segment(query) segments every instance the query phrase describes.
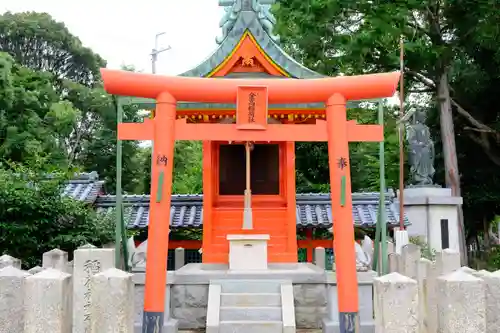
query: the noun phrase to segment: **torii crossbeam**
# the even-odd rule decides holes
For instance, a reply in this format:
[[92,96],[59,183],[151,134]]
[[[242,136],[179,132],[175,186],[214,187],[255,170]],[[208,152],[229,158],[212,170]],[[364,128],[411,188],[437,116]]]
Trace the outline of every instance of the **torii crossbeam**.
[[[348,121],[346,117],[346,104],[348,100],[373,99],[393,96],[400,76],[399,72],[357,76],[301,80],[285,79],[219,79],[171,77],[104,69],[101,70],[106,92],[118,95],[157,99],[157,107],[154,119],[139,123],[119,124],[119,140],[153,140],[150,216],[148,244],[149,248],[146,276],[143,333],[161,332],[164,311],[169,225],[164,221],[169,221],[174,145],[176,140],[257,141],[328,141],[332,210],[335,217],[334,230],[334,249],[336,257],[339,318],[341,327],[353,327],[349,332],[357,332],[358,320],[358,294],[355,251],[353,246],[354,228],[352,221],[351,181],[348,143],[354,141],[383,141],[383,127],[378,125],[359,125],[354,121]],[[187,124],[184,119],[176,120],[176,101],[185,101],[217,103],[237,103],[236,124]],[[326,122],[319,120],[313,125],[267,124],[268,103],[309,103],[326,102]]]

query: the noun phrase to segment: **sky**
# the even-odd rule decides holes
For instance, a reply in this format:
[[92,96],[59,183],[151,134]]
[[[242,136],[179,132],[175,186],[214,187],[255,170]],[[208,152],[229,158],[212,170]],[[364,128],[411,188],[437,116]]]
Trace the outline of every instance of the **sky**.
[[[160,33],[165,33],[158,38],[158,48],[172,47],[170,49],[159,54],[156,65],[157,74],[176,75],[195,67],[216,50],[215,38],[221,34],[219,23],[224,11],[218,4],[219,0],[140,0],[119,2],[110,0],[92,0],[71,2],[67,0],[0,0],[0,13],[8,11],[15,12],[32,11],[49,13],[55,20],[64,22],[71,33],[79,38],[85,46],[90,48],[106,60],[109,68],[118,69],[123,65],[133,65],[137,71],[151,72],[151,52],[155,45],[155,36]],[[395,99],[391,97],[390,102],[395,103]]]
[[66,0],[1,0],[0,5],[0,13],[8,11],[15,12],[32,11],[49,13],[55,20],[64,22],[71,33],[79,38],[85,46],[90,48],[106,60],[109,68],[118,68],[122,65],[132,65],[138,70],[151,73],[151,51],[154,47],[156,34],[166,32],[158,38],[159,49],[170,45],[171,49],[159,54],[157,62],[157,73],[175,75],[195,67],[211,54],[216,48],[215,38],[221,33],[219,23],[224,10],[218,6],[218,0],[145,0],[120,2],[107,0],[70,1]]

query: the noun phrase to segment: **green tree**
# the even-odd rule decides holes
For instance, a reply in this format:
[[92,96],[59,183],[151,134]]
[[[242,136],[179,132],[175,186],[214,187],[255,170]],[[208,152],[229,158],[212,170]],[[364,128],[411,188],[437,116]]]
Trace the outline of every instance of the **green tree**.
[[0,16],[0,51],[7,52],[20,64],[36,71],[50,72],[58,81],[69,80],[88,86],[93,86],[99,83],[100,77],[99,69],[106,66],[105,61],[90,49],[83,46],[80,40],[69,32],[64,23],[55,21],[49,14],[33,12],[15,13],[7,12]]
[[[175,145],[174,156],[174,167],[173,174],[172,193],[177,194],[191,194],[202,193],[203,189],[202,182],[202,143],[199,141],[177,141]],[[142,150],[141,154],[145,171],[143,178],[143,188],[146,193],[150,194],[151,178],[151,147],[148,147]]]
[[[97,217],[96,213],[92,208],[85,204],[61,195],[61,187],[64,182],[72,173],[59,170],[51,170],[49,178],[45,169],[35,168],[25,166],[4,164],[0,166],[0,230],[0,253],[6,253],[22,260],[24,268],[30,268],[41,263],[41,254],[54,248],[58,248],[71,253],[79,246],[89,243],[100,246],[110,242],[114,239],[114,227],[112,223],[105,223]],[[45,160],[40,160],[35,163],[42,166],[47,165]]]
[[[327,143],[296,143],[297,192],[330,192],[329,164]],[[379,170],[379,143],[374,143],[359,142],[349,144],[350,155],[352,191],[379,191],[380,177]],[[395,120],[392,114],[393,109],[385,106],[385,121],[384,126],[385,148],[386,187],[398,187],[399,179],[399,146]],[[378,120],[377,105],[370,103],[361,108],[349,109],[348,118],[356,121],[361,124],[376,124]]]
[[[438,167],[438,180],[455,189],[455,195],[461,195],[461,184],[465,190],[465,215],[470,235],[474,235],[485,217],[493,215],[498,209],[498,182],[495,170],[500,165],[498,139],[498,112],[494,100],[498,93],[498,41],[500,36],[498,2],[415,0],[400,2],[329,0],[318,0],[311,2],[295,0],[282,0],[275,9],[280,23],[278,29],[286,49],[309,66],[330,75],[341,73],[352,74],[399,70],[399,39],[401,35],[405,36],[405,59],[406,91],[419,94],[428,93],[434,98],[424,105],[434,117],[430,124],[434,129],[439,162],[444,162],[444,168]],[[460,150],[456,151],[455,139]],[[460,161],[461,173],[456,161]]]
[[[114,193],[116,188],[116,161],[117,127],[116,102],[113,97],[105,93],[102,88],[88,88],[78,84],[77,89],[70,90],[67,98],[75,105],[82,115],[74,125],[74,130],[69,138],[69,162],[76,166],[80,166],[86,171],[97,171],[102,179],[106,181],[106,189],[108,193]],[[141,193],[143,188],[141,183],[144,172],[143,162],[141,159],[139,141],[122,141],[122,184],[124,192],[136,194]],[[125,106],[123,118],[125,122],[140,122],[137,106]]]
[[11,56],[5,53],[0,53],[0,157],[5,160],[20,162],[26,161],[41,156],[50,156],[49,162],[56,165],[65,165],[65,152],[58,133],[62,133],[68,130],[69,123],[76,118],[76,112],[70,104],[60,101],[59,97],[52,84],[51,74],[42,72],[36,72],[15,63]]

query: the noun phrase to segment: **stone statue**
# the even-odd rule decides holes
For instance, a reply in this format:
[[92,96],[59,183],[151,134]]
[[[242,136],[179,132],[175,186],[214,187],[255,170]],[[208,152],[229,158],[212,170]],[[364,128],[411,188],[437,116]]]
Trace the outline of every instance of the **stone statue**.
[[433,185],[433,177],[435,172],[434,165],[435,152],[434,149],[434,143],[431,138],[429,128],[425,125],[426,115],[424,111],[416,111],[413,116],[413,119],[411,123],[406,125],[406,138],[408,143],[411,185],[418,186],[429,186]]
[[146,264],[147,256],[148,241],[146,239],[145,241],[141,243],[138,247],[133,250],[131,257],[131,267],[136,268],[145,268]]
[[273,41],[279,42],[279,36],[273,35],[272,31],[274,26],[276,23],[276,19],[270,10],[272,4],[274,4],[276,0],[219,0],[219,5],[224,7],[225,13],[220,21],[219,25],[222,30],[222,36],[216,38],[217,44],[221,44],[228,35],[234,26],[241,11],[253,11],[256,15],[263,28]]
[[[358,242],[354,241],[354,245],[356,257],[356,267],[357,271],[369,271],[371,266],[373,254],[373,242],[369,236],[366,235],[360,245]],[[329,228],[328,231],[333,234],[333,228]],[[335,265],[333,265],[333,270],[335,270]]]

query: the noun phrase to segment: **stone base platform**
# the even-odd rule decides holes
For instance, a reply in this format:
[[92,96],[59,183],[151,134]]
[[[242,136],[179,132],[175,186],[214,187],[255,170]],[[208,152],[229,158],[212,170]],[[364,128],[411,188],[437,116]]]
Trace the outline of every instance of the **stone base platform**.
[[[268,270],[236,271],[230,271],[228,265],[216,264],[201,264],[194,263],[188,264],[177,270],[168,272],[167,281],[167,296],[170,318],[177,321],[178,329],[182,331],[187,330],[205,331],[208,301],[208,293],[210,281],[217,280],[267,280],[271,279],[292,281],[295,307],[295,315],[297,331],[310,332],[321,330],[329,333],[338,332],[337,289],[335,272],[326,271],[319,267],[310,263],[276,264],[269,264]],[[359,312],[363,333],[373,333],[373,308],[372,289],[375,272],[369,271],[367,272],[358,272]],[[143,299],[145,276],[144,272],[136,272],[134,279],[136,286],[135,309],[136,317],[135,321],[138,325],[142,320]]]

